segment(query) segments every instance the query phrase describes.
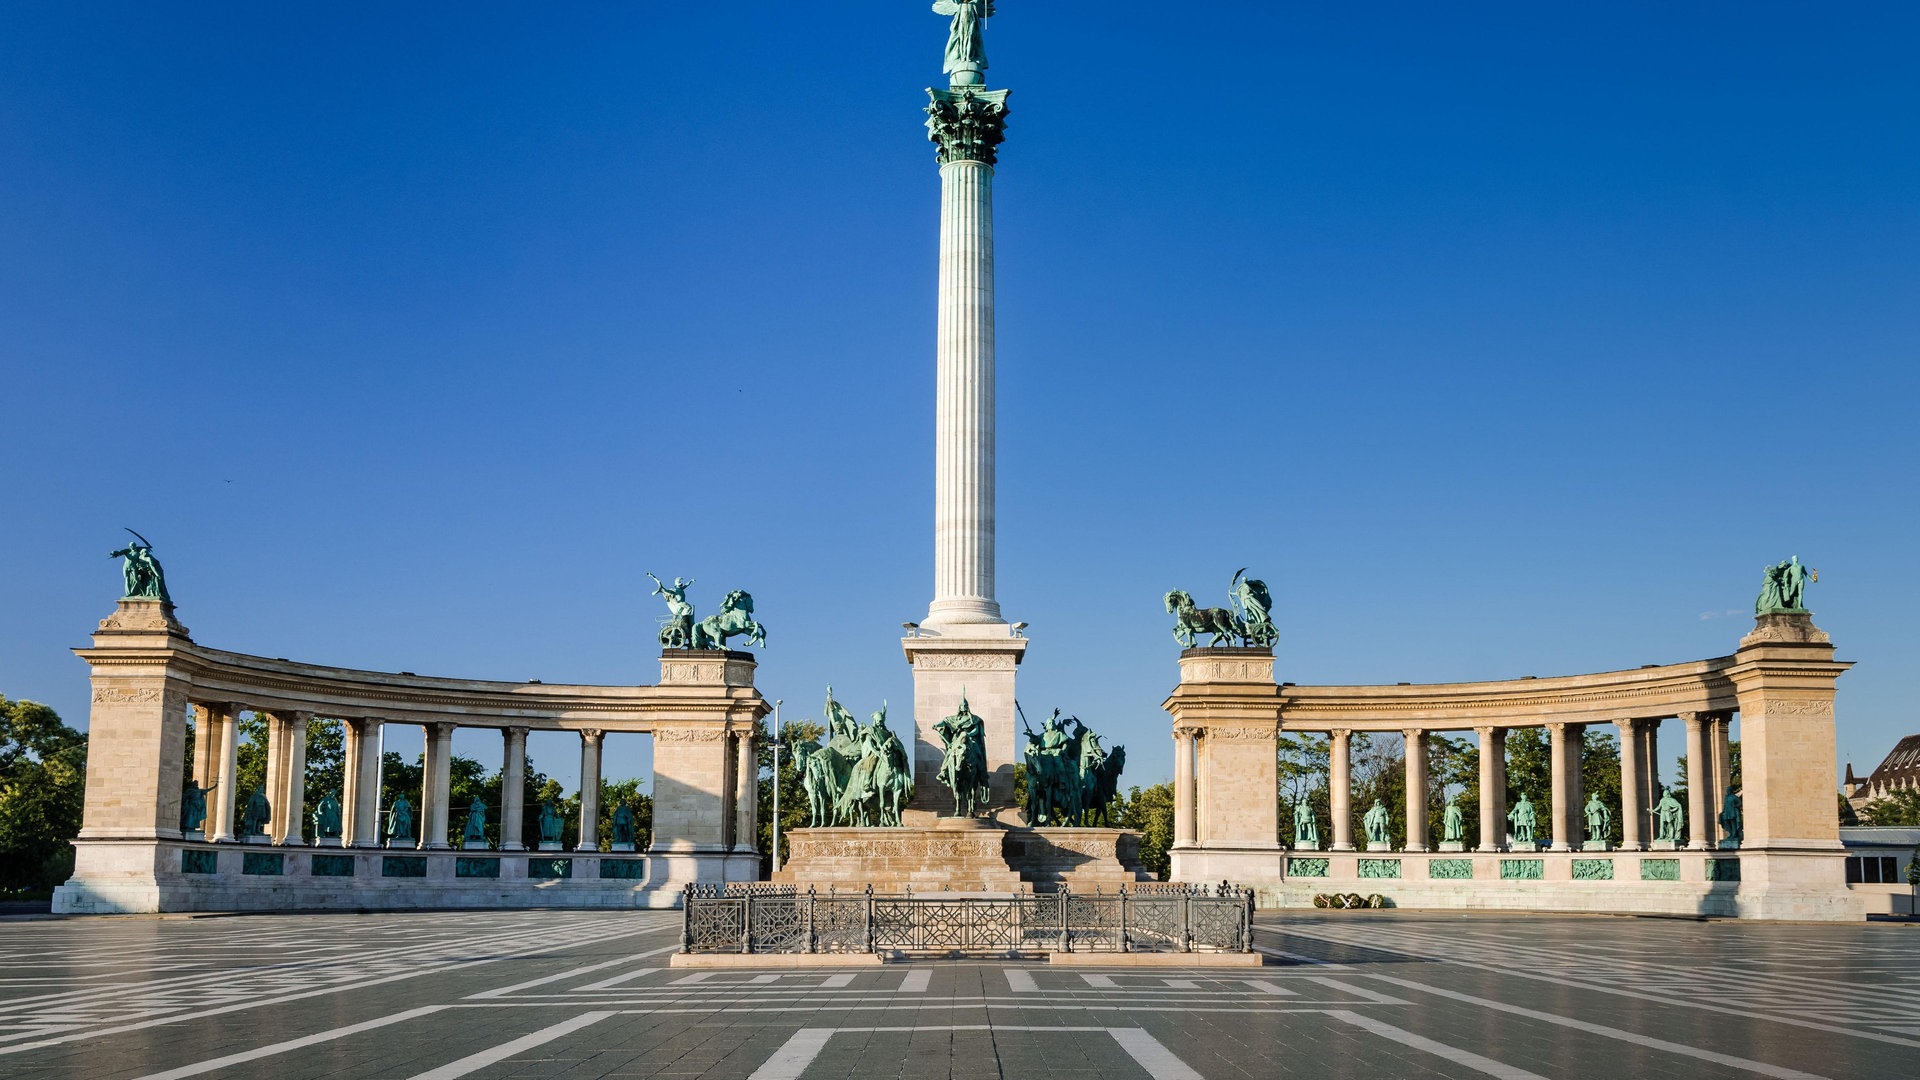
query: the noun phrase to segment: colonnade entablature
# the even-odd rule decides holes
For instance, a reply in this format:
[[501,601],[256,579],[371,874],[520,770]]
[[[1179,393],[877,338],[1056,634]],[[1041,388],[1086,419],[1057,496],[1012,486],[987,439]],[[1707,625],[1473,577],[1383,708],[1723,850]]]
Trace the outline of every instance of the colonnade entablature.
[[[425,852],[452,852],[477,845],[449,835],[454,808],[449,805],[451,739],[457,728],[494,729],[502,734],[502,806],[487,808],[497,821],[500,853],[534,849],[522,835],[527,736],[534,731],[571,732],[581,740],[579,852],[600,852],[600,760],[609,735],[642,734],[653,736],[653,841],[627,876],[631,887],[670,895],[687,884],[756,879],[756,722],[771,709],[753,685],[756,663],[750,654],[720,650],[671,650],[662,656],[658,685],[613,686],[492,681],[358,670],[212,649],[194,642],[163,601],[127,599],[100,626],[90,647],[74,650],[91,668],[90,760],[75,874],[59,898],[72,910],[180,910],[200,906],[178,896],[182,856],[154,848],[168,843],[391,848],[402,845],[381,824],[380,733],[389,724],[425,729],[424,789],[405,846]],[[306,729],[315,718],[343,721],[345,745],[338,832],[307,843],[303,834]],[[237,836],[236,810],[252,797],[236,790],[237,726],[247,711],[267,721],[264,832]],[[196,748],[190,776],[185,762],[188,722],[192,721]]]
[[[1181,681],[1167,701],[1175,747],[1174,877],[1192,881],[1231,880],[1273,889],[1282,902],[1300,902],[1290,876],[1400,878],[1409,854],[1431,880],[1400,887],[1409,903],[1502,907],[1516,899],[1511,887],[1481,888],[1471,879],[1487,874],[1612,880],[1614,852],[1702,852],[1701,865],[1671,879],[1688,882],[1659,911],[1820,919],[1851,916],[1854,905],[1845,892],[1833,794],[1835,681],[1851,664],[1834,660],[1831,640],[1803,613],[1762,614],[1735,654],[1696,661],[1572,676],[1455,683],[1340,686],[1275,683],[1272,651],[1265,648],[1191,648],[1180,656]],[[1464,815],[1448,811],[1446,838],[1430,835],[1429,738],[1468,730],[1478,737],[1478,844],[1466,851]],[[1327,736],[1330,845],[1279,801],[1278,739],[1303,732]],[[1367,836],[1356,836],[1352,789],[1355,734],[1391,734],[1404,738],[1405,806],[1368,808]],[[1525,727],[1547,731],[1552,779],[1545,809],[1507,805],[1506,738]],[[1619,736],[1621,793],[1614,807],[1581,791],[1584,732],[1602,724]],[[1668,718],[1681,720],[1686,733],[1686,801],[1670,798],[1657,781],[1659,725]],[[1530,906],[1613,911],[1606,894],[1575,891]],[[1735,786],[1730,733],[1736,718],[1741,725],[1742,769]],[[1390,816],[1404,823],[1404,842],[1389,844],[1381,826]],[[1642,873],[1666,875],[1677,856],[1650,860]],[[1556,852],[1582,864],[1547,870]],[[1296,822],[1292,833],[1282,836],[1282,817]]]

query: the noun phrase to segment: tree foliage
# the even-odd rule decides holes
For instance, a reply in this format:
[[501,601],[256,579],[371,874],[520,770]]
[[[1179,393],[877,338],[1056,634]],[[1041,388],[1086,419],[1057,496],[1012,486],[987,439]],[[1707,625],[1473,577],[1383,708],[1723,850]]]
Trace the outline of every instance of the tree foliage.
[[0,695],[0,894],[43,895],[72,874],[73,860],[71,841],[79,832],[84,801],[87,737],[66,725],[52,708],[34,701],[12,701]]
[[1868,802],[1859,812],[1859,819],[1862,824],[1874,826],[1920,827],[1920,789],[1898,789]]
[[1115,819],[1119,827],[1141,832],[1140,856],[1143,866],[1164,881],[1170,878],[1170,849],[1173,841],[1174,813],[1174,791],[1171,783],[1161,783],[1144,788],[1137,786],[1131,787],[1120,801]]

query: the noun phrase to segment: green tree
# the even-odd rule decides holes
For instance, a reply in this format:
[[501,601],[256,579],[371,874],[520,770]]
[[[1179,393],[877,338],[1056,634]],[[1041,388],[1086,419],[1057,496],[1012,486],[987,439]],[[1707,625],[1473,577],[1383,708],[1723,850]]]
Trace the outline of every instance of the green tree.
[[341,720],[315,717],[308,721],[306,732],[305,776],[303,781],[301,834],[309,841],[316,839],[313,820],[315,811],[323,797],[330,793],[337,799],[344,800],[344,724]]
[[1121,801],[1116,818],[1117,827],[1135,830],[1141,833],[1140,856],[1142,864],[1162,881],[1170,879],[1170,849],[1173,841],[1174,793],[1172,783],[1161,783],[1144,788],[1136,786],[1129,789]]
[[84,799],[87,745],[85,735],[67,726],[52,708],[34,701],[12,701],[0,695],[0,896],[11,894],[40,897],[71,875],[73,864],[72,840],[80,829]]
[[1283,735],[1279,736],[1277,770],[1280,804],[1278,809],[1279,841],[1290,846],[1296,833],[1295,807],[1303,797],[1314,814],[1324,839],[1331,824],[1330,795],[1327,784],[1330,762],[1330,748],[1327,736]]
[[1920,826],[1920,789],[1900,789],[1870,801],[1858,812],[1861,823],[1872,826],[1882,826],[1911,827]]
[[773,845],[773,790],[777,779],[780,795],[780,852],[783,864],[789,853],[788,835],[793,829],[808,827],[810,806],[796,766],[793,748],[796,744],[824,739],[827,733],[824,725],[805,719],[783,723],[781,730],[778,778],[774,774],[773,742],[765,720],[759,721],[756,743],[761,774],[757,784],[757,825],[756,848],[761,854],[763,876],[771,873]]
[[[1598,725],[1588,725],[1583,738],[1581,766],[1583,792],[1589,797],[1597,794],[1604,805],[1614,811],[1613,825],[1608,840],[1617,844],[1621,838],[1621,768],[1617,739]],[[1574,830],[1576,839],[1585,836],[1585,819],[1583,809],[1575,807],[1573,811],[1576,815]]]
[[601,784],[600,806],[601,816],[599,832],[601,844],[610,851],[613,840],[613,816],[619,805],[626,804],[633,814],[635,828],[634,839],[636,850],[644,852],[650,846],[652,832],[653,798],[640,790],[646,781],[639,779],[603,780]]

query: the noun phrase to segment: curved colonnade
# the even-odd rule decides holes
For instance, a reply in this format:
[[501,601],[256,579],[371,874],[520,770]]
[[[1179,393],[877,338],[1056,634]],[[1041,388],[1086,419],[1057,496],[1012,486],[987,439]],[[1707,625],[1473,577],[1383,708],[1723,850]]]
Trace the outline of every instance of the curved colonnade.
[[[73,879],[56,892],[56,910],[76,912],[416,906],[671,906],[684,884],[755,879],[755,721],[771,710],[752,684],[756,662],[745,653],[680,651],[661,657],[661,682],[653,686],[592,686],[451,679],[320,666],[216,650],[196,644],[161,601],[124,600],[79,654],[91,667],[92,696],[86,805]],[[581,742],[581,842],[572,856],[540,858],[521,835],[526,738],[533,731],[575,731]],[[653,840],[644,856],[599,854],[599,761],[606,736],[647,733],[655,737]],[[449,770],[453,732],[460,727],[495,729],[503,735],[499,852],[465,852],[450,841]],[[380,729],[397,723],[426,729],[425,779],[416,834],[401,854],[380,839],[379,775]],[[315,717],[343,720],[346,738],[341,839],[309,845],[302,837],[306,726]],[[264,716],[268,732],[265,792],[271,816],[264,836],[235,837],[237,729],[243,711]],[[209,792],[204,834],[182,829],[182,799],[188,781]],[[185,771],[188,714],[193,714],[198,743],[191,777]]]
[[[1851,664],[1834,660],[1832,642],[1804,615],[1768,615],[1729,657],[1584,675],[1471,683],[1376,686],[1276,686],[1270,650],[1192,648],[1181,655],[1181,683],[1163,705],[1174,717],[1176,803],[1173,877],[1188,881],[1231,880],[1259,887],[1265,904],[1302,906],[1323,892],[1380,894],[1399,906],[1624,911],[1786,918],[1858,918],[1857,902],[1846,891],[1834,803],[1834,683]],[[1398,851],[1354,843],[1350,745],[1354,732],[1393,733],[1406,739],[1406,842]],[[1281,733],[1324,733],[1330,742],[1331,849],[1292,851],[1279,842],[1277,739]],[[1480,754],[1480,842],[1474,851],[1440,850],[1428,833],[1428,739],[1437,732],[1474,730]],[[1545,728],[1552,753],[1550,808],[1539,824],[1553,841],[1543,853],[1507,841],[1505,736],[1523,727]],[[1580,779],[1583,733],[1596,723],[1616,727],[1621,745],[1621,843],[1586,844]],[[1686,725],[1690,838],[1684,846],[1653,841],[1658,724],[1674,717]],[[1718,829],[1720,797],[1731,779],[1730,726],[1741,723],[1743,828],[1737,842]]]

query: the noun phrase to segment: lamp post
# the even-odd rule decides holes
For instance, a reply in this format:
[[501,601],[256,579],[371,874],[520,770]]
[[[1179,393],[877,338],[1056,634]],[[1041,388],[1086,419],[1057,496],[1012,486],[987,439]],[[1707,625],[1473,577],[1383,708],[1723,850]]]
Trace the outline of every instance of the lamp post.
[[780,790],[781,786],[780,765],[781,732],[780,709],[783,699],[776,699],[774,711],[773,777],[772,814],[772,872],[777,873],[780,869],[781,863],[779,843],[780,829]]

